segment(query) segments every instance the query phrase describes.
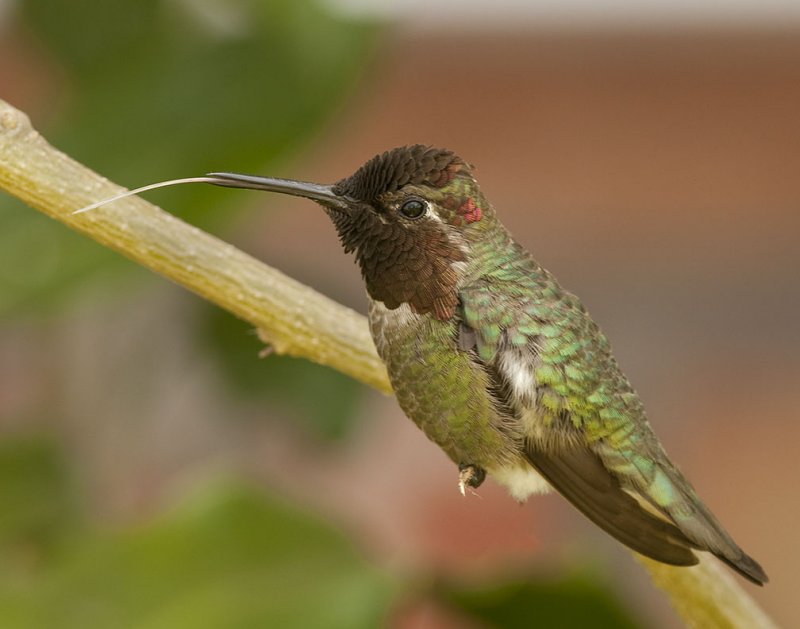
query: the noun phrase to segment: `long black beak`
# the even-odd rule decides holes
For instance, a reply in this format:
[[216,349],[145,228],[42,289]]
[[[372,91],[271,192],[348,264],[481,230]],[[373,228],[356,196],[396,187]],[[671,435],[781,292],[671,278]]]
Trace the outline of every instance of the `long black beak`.
[[350,198],[335,194],[332,186],[307,182],[234,173],[218,172],[206,174],[206,183],[227,187],[269,191],[303,197],[316,201],[326,207],[343,211],[348,211],[353,207],[354,201]]

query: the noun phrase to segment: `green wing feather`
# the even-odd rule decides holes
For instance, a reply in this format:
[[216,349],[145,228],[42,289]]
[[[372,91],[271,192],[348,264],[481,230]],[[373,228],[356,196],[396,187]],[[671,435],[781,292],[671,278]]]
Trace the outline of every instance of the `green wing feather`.
[[[617,364],[607,340],[576,297],[566,291],[518,245],[512,244],[513,252],[505,264],[466,287],[459,293],[463,333],[491,377],[513,381],[497,382],[494,390],[506,392],[505,406],[517,409],[517,415],[534,412],[539,432],[528,439],[521,454],[561,493],[589,518],[621,542],[643,554],[668,564],[689,565],[698,562],[691,548],[710,551],[753,582],[761,584],[768,580],[760,566],[740,549],[696,495],[690,484],[670,461],[650,428],[641,402]],[[526,392],[513,389],[514,376],[505,366],[508,353],[515,355],[515,364],[527,364],[533,373],[534,391]]]

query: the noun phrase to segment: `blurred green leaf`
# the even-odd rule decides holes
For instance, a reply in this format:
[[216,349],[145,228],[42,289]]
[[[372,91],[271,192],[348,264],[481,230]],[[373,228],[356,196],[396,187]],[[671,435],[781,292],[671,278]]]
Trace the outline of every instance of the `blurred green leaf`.
[[[180,506],[142,526],[103,535],[78,526],[77,505],[58,450],[51,441],[32,437],[0,441],[0,604],[0,627],[13,629],[106,627],[146,629],[282,627],[364,629],[387,625],[402,585],[367,565],[345,537],[317,517],[239,483],[209,483]],[[633,628],[638,625],[623,611],[614,595],[589,576],[579,575],[557,581],[513,581],[470,587],[439,582],[426,596],[487,628],[512,629],[534,626],[545,628]]]
[[367,566],[343,536],[319,520],[246,487],[231,484],[207,488],[191,502],[152,523],[132,532],[96,537],[75,546],[30,590],[0,593],[0,627],[58,627],[62,629],[96,627],[164,629],[237,627],[372,628],[381,625],[394,591],[387,578]]
[[[17,5],[21,28],[37,37],[63,83],[53,104],[60,107],[52,128],[42,130],[56,146],[107,176],[130,187],[176,177],[202,174],[211,170],[277,171],[277,161],[285,159],[318,131],[322,123],[345,97],[363,68],[376,31],[372,26],[336,18],[313,0],[138,0],[27,0]],[[0,312],[58,302],[64,294],[74,294],[74,284],[135,267],[118,256],[5,198],[0,204],[0,270]],[[190,221],[215,231],[231,219],[233,206],[247,197],[205,186],[185,186],[150,196]]]
[[543,629],[586,629],[634,629],[639,626],[624,610],[613,593],[607,590],[594,580],[583,576],[576,576],[560,581],[531,580],[501,583],[495,582],[485,587],[461,587],[453,585],[444,585],[436,588],[435,597],[443,603],[457,609],[468,617],[481,621],[484,626],[499,629],[527,629],[531,627],[539,627]]
[[200,330],[204,340],[216,356],[214,363],[220,367],[230,387],[238,393],[262,402],[265,408],[279,406],[283,412],[295,414],[298,419],[322,438],[332,440],[340,439],[347,436],[357,415],[358,405],[363,393],[363,386],[339,372],[307,361],[284,356],[270,355],[263,359],[258,359],[258,354],[264,347],[251,326],[216,308],[206,307],[202,309],[204,323]]
[[72,531],[77,522],[77,512],[73,503],[74,498],[68,478],[65,462],[52,440],[36,437],[14,437],[0,440],[0,552],[3,558],[0,562],[0,577],[10,577],[36,569],[61,541],[65,533]]

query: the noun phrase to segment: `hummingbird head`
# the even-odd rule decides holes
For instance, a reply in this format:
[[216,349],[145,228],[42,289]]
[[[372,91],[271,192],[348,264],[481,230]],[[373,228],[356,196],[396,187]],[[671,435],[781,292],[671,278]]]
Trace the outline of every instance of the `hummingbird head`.
[[228,173],[212,173],[207,176],[217,185],[274,191],[313,199],[323,206],[334,224],[346,252],[353,252],[360,267],[369,295],[391,310],[406,304],[417,314],[430,314],[443,321],[453,317],[458,301],[458,287],[465,270],[472,243],[480,239],[494,219],[494,214],[472,175],[470,166],[451,151],[420,145],[392,149],[372,158],[351,175],[331,185],[325,185]]

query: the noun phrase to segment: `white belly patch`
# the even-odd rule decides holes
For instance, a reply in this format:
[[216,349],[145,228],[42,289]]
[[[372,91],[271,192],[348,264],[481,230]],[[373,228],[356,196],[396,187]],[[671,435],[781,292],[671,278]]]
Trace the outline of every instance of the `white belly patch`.
[[492,478],[500,484],[504,486],[515,499],[520,502],[526,501],[529,496],[533,494],[542,494],[552,490],[550,484],[535,471],[532,467],[525,465],[510,466],[487,471]]

